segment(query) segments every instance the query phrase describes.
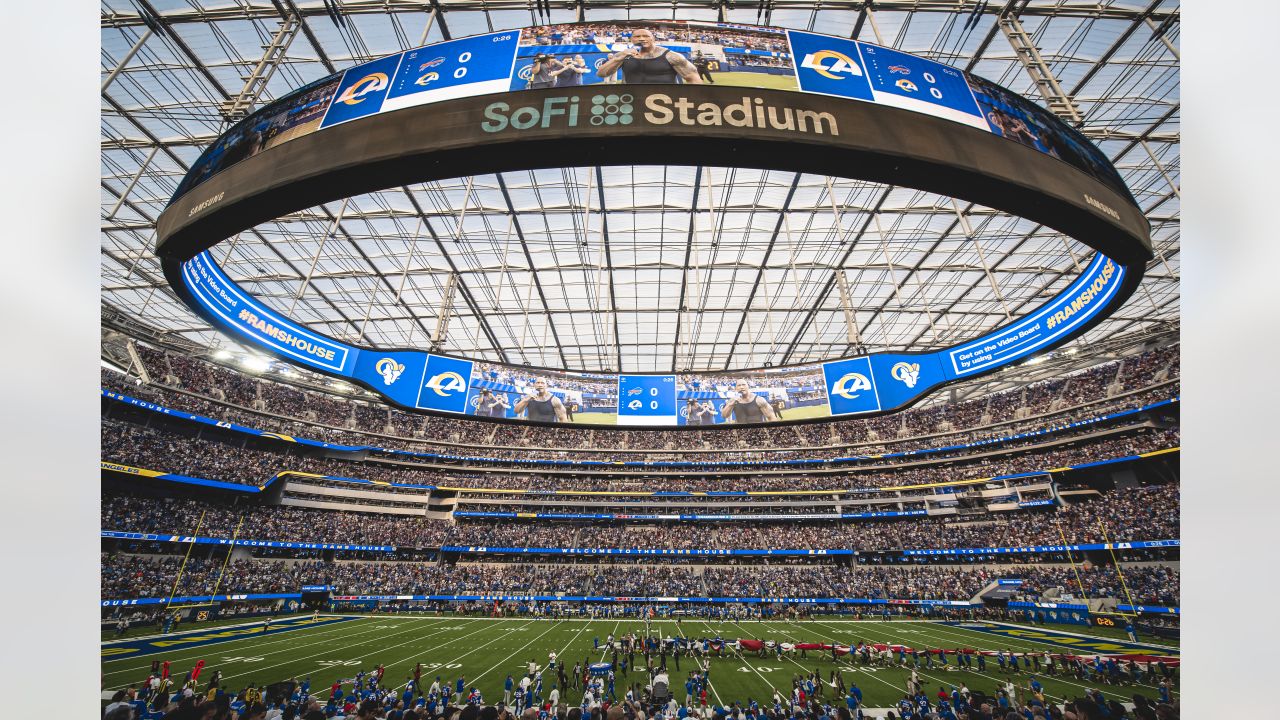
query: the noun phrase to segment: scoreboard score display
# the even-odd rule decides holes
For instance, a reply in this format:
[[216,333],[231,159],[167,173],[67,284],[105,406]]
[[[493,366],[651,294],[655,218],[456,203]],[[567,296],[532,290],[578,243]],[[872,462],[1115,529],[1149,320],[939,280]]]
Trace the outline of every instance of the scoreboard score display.
[[675,375],[618,375],[618,424],[639,425],[676,425],[678,416],[677,403],[677,383]]

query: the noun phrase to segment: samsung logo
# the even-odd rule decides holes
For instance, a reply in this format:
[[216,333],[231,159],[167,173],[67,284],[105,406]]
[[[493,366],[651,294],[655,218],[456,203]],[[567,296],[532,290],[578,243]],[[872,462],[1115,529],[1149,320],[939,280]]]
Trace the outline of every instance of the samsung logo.
[[1120,216],[1118,212],[1109,206],[1087,194],[1084,194],[1084,199],[1086,203],[1098,210],[1117,220],[1120,220]]
[[190,217],[204,210],[222,200],[226,192],[221,192],[216,195],[200,203],[189,210],[188,217]]

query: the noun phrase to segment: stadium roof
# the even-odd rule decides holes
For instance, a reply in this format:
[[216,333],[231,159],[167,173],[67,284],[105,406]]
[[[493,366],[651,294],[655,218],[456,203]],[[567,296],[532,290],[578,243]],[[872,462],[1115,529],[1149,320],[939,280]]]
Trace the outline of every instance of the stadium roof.
[[[477,358],[574,369],[643,371],[720,370],[821,360],[846,355],[858,344],[870,350],[932,349],[973,337],[1025,312],[1067,285],[1091,250],[1047,228],[985,208],[906,188],[794,173],[699,166],[574,167],[483,175],[386,190],[320,206],[265,224],[217,247],[214,256],[250,291],[300,322],[344,340],[380,347],[430,347],[452,275],[458,284],[441,350]],[[156,219],[194,159],[235,117],[339,69],[419,44],[508,28],[559,22],[670,18],[770,24],[878,42],[972,71],[1033,98],[1080,128],[1112,159],[1150,220],[1156,255],[1139,290],[1118,313],[1077,341],[1081,365],[1092,353],[1176,332],[1179,320],[1180,203],[1178,2],[1125,2],[921,0],[724,2],[550,2],[549,17],[533,2],[498,0],[105,0],[102,4],[102,297],[104,317],[151,328],[191,347],[225,347],[231,343],[175,299],[153,255]],[[850,323],[837,275],[844,272]]]

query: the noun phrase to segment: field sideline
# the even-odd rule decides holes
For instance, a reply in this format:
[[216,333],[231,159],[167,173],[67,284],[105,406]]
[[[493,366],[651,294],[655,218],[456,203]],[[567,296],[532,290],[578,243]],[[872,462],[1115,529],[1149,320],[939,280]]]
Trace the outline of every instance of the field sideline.
[[[600,662],[606,654],[593,648],[594,640],[644,630],[636,619],[562,620],[520,618],[502,619],[450,616],[322,616],[316,625],[308,615],[274,621],[270,633],[251,632],[262,623],[203,626],[163,638],[166,648],[150,647],[146,635],[123,642],[136,649],[112,656],[126,649],[117,643],[103,642],[102,689],[108,691],[138,684],[147,677],[153,660],[169,660],[179,678],[200,659],[207,661],[201,679],[217,668],[233,688],[310,676],[313,691],[324,690],[336,679],[349,680],[359,670],[385,664],[387,684],[402,688],[418,662],[423,663],[423,681],[439,676],[444,683],[465,676],[467,686],[478,686],[489,704],[502,699],[503,680],[509,674],[517,678],[529,660],[545,665],[548,652],[555,651],[571,670],[576,661]],[[1131,651],[1113,638],[1021,626],[989,624],[985,630],[932,622],[831,620],[714,622],[692,619],[654,621],[654,631],[669,636],[772,639],[779,641],[854,644],[861,640],[922,647],[966,647],[989,650],[1072,652],[1091,654],[1094,641],[1101,652]],[[792,676],[818,670],[826,680],[838,668],[847,685],[857,683],[870,707],[887,707],[901,697],[909,672],[898,668],[865,668],[812,653],[807,657],[710,657],[710,699],[717,704],[752,698],[763,704],[775,688],[789,695]],[[1009,677],[1025,688],[1029,675],[1002,676],[993,658],[984,672],[934,669],[919,671],[930,696],[964,682],[971,689],[991,693]],[[1071,699],[1091,684],[1037,675],[1051,699]],[[683,657],[680,671],[668,660],[676,700],[684,701],[683,679],[695,661]],[[1155,686],[1123,688],[1099,685],[1108,698],[1138,692],[1157,698]],[[623,695],[628,682],[642,683],[643,673],[617,674],[617,695]],[[1177,647],[1156,643],[1139,649],[1176,656]],[[582,693],[562,690],[562,702],[578,703]],[[835,704],[831,689],[826,689],[825,700]],[[995,634],[1012,630],[1020,637]]]

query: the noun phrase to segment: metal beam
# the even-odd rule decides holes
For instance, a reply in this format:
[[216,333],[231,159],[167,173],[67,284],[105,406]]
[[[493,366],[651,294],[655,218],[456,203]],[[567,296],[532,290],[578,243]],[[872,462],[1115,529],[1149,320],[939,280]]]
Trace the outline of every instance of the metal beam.
[[604,249],[614,336],[617,372],[623,372],[619,318],[614,281],[613,265],[611,254],[611,243],[609,237],[605,200],[602,168],[598,166],[593,170],[596,174],[596,188],[598,196],[601,219],[601,236]]
[[116,66],[104,80],[99,91],[105,93],[107,89],[114,81],[128,63],[154,33],[152,29],[148,28],[127,52],[125,56],[118,62]]
[[[524,236],[523,231],[517,218],[514,224],[514,228],[521,247],[526,258],[532,280],[544,308],[544,312],[550,313],[549,305],[533,261],[532,255]],[[519,217],[515,208],[504,179],[501,173],[496,173],[495,176],[498,182],[500,190],[508,209],[514,219]],[[550,331],[555,342],[563,367],[569,367],[556,328],[552,324]]]

